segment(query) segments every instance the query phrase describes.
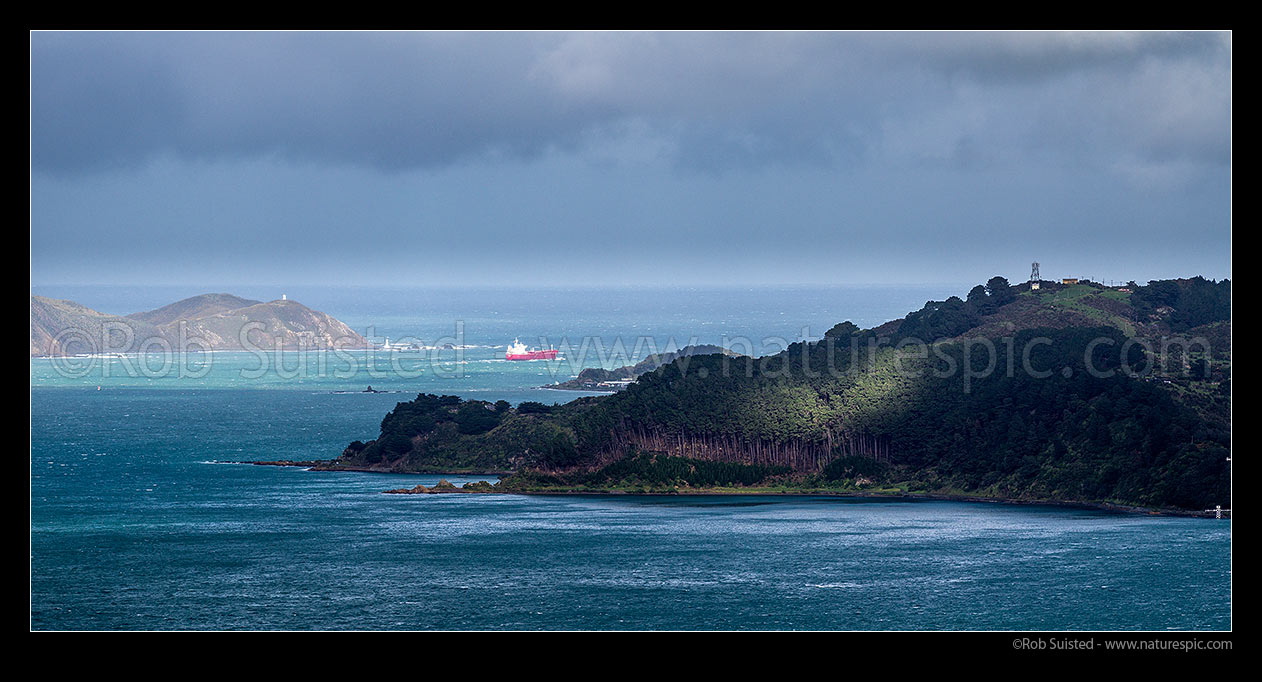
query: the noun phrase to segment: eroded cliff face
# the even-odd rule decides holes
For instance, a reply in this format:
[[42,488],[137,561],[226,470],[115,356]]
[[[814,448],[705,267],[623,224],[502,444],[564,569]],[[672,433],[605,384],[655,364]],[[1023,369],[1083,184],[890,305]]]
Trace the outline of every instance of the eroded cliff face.
[[30,307],[31,356],[67,355],[106,352],[131,352],[139,349],[143,338],[164,338],[161,331],[153,325],[145,322],[99,312],[72,301],[31,296]]
[[163,325],[160,329],[165,336],[172,339],[180,337],[182,325],[184,338],[204,340],[213,349],[232,350],[253,349],[299,349],[364,348],[368,342],[343,322],[324,313],[313,310],[295,301],[279,300],[266,303],[261,303],[192,320],[179,320]]

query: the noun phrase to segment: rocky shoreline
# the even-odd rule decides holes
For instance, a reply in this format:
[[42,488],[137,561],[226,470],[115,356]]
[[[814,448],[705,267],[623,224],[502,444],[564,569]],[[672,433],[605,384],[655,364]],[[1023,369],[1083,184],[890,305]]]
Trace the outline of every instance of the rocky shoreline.
[[313,471],[374,473],[404,475],[442,475],[467,476],[486,476],[501,477],[511,475],[513,471],[459,470],[453,470],[449,468],[430,470],[401,471],[387,466],[370,466],[347,464],[341,463],[336,460],[260,460],[239,463],[267,466],[300,467]]
[[272,461],[257,461],[239,462],[244,464],[248,464],[268,466],[282,466],[295,467],[314,468],[320,465],[328,463],[328,460],[310,460],[306,461],[292,460],[274,460]]
[[494,486],[488,482],[484,481],[466,484],[462,487],[458,487],[443,478],[436,485],[429,487],[420,484],[412,488],[402,488],[383,491],[384,494],[428,494],[461,493],[484,494],[502,492],[494,490]]
[[[1047,506],[1153,516],[1175,516],[1213,519],[1215,513],[1172,508],[1155,508],[1115,504],[1106,502],[1088,502],[1000,498],[932,493],[893,493],[807,489],[801,490],[739,490],[725,489],[717,490],[691,489],[686,492],[649,492],[614,490],[493,490],[488,492],[503,494],[541,495],[573,495],[698,496],[817,496],[876,499],[944,501],[1000,504],[1022,506]],[[1230,511],[1224,510],[1223,519],[1230,519]]]

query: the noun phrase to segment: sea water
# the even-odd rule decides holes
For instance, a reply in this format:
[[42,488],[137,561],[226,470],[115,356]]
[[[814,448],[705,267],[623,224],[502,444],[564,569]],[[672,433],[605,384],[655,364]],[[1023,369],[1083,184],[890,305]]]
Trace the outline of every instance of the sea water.
[[[435,335],[463,319],[468,349],[460,372],[446,373],[426,356],[420,372],[403,376],[369,370],[366,357],[348,377],[279,367],[299,357],[291,353],[257,377],[258,356],[247,353],[217,353],[203,377],[137,373],[115,364],[139,358],[104,358],[85,376],[67,376],[48,359],[31,359],[31,627],[39,629],[1222,629],[1231,628],[1231,521],[1134,515],[1038,506],[814,497],[687,497],[483,495],[397,496],[382,490],[437,482],[438,476],[314,472],[238,462],[335,457],[350,440],[373,438],[386,411],[420,391],[487,399],[565,401],[579,394],[537,388],[554,380],[545,363],[499,361],[510,335],[668,339],[673,335],[713,344],[727,337],[788,337],[810,324],[821,331],[842,318],[870,327],[954,291],[911,289],[704,291],[681,297],[655,290],[618,291],[607,306],[570,292],[467,291],[442,299],[424,291],[308,291],[331,314],[358,327],[375,325],[393,337]],[[163,304],[138,292],[38,291],[120,314]],[[361,393],[367,381],[391,393]],[[447,476],[457,484],[490,476]]]

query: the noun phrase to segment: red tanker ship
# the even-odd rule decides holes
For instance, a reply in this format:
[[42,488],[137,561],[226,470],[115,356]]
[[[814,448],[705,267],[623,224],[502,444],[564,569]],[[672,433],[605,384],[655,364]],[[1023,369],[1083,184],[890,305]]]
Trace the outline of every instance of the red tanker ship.
[[555,359],[559,351],[557,349],[529,350],[524,344],[520,343],[519,339],[515,339],[513,344],[509,346],[506,352],[506,360],[514,361],[527,360],[535,360],[539,359],[548,360]]

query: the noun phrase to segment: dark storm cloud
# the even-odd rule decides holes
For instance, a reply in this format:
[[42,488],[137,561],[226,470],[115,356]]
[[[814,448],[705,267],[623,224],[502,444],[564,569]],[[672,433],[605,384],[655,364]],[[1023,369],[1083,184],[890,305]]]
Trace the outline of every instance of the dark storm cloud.
[[1225,163],[1228,145],[1229,38],[1220,34],[1133,34],[591,33],[587,34],[333,33],[165,34],[35,33],[31,41],[32,166],[38,171],[77,172],[142,163],[159,156],[210,160],[272,157],[295,162],[355,165],[387,170],[442,167],[468,159],[535,158],[552,150],[598,157],[648,149],[677,165],[714,170],[765,164],[943,163],[969,167],[1000,162],[1021,163],[1041,153],[1099,165],[1126,163],[1148,173],[1150,164]]
[[31,128],[33,165],[38,168],[73,169],[125,163],[147,155],[161,145],[173,143],[182,133],[181,128],[186,117],[185,93],[172,66],[151,51],[95,35],[61,36],[36,34],[32,38],[31,67]]
[[1214,33],[615,33],[34,33],[31,37],[31,282],[132,283],[157,282],[483,283],[580,281],[605,283],[977,282],[999,272],[1020,279],[1036,259],[1048,274],[1119,279],[1230,274],[1230,34]]
[[580,131],[585,123],[602,118],[597,106],[533,96],[521,56],[530,52],[528,36],[510,35],[483,42],[450,36],[303,34],[208,34],[35,35],[32,42],[32,155],[36,169],[79,170],[120,163],[135,163],[163,153],[192,158],[275,156],[292,160],[362,164],[388,169],[442,165],[472,153],[493,152],[529,156]]
[[1225,35],[1208,32],[1173,33],[1163,32],[1108,33],[1096,32],[1041,33],[1037,32],[995,33],[942,33],[916,35],[912,40],[891,40],[889,36],[869,36],[870,49],[884,52],[890,60],[912,60],[928,69],[989,81],[1013,83],[1032,83],[1077,72],[1109,71],[1128,72],[1151,60],[1224,60],[1229,46]]

